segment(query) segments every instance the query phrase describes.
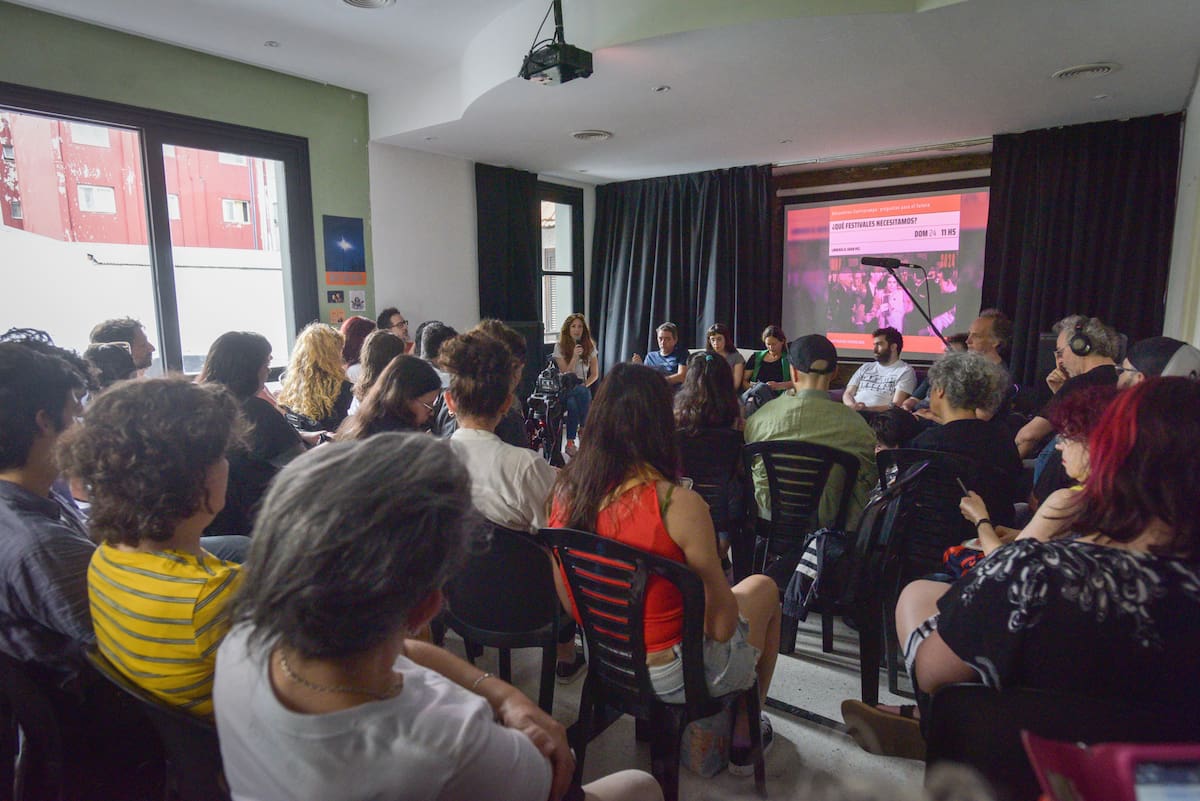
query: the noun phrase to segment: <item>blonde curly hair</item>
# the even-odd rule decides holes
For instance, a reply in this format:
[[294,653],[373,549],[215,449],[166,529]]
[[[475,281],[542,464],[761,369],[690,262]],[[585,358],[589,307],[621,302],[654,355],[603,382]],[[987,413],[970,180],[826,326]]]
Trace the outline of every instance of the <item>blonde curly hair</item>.
[[338,330],[327,324],[311,323],[300,332],[291,355],[278,399],[282,406],[316,420],[323,419],[332,413],[346,378],[341,355],[344,339]]

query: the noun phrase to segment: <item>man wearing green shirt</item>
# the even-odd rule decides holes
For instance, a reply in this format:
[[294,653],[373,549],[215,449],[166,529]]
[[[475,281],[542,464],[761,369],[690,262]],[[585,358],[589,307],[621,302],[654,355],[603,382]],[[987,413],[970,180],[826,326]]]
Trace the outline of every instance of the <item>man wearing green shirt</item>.
[[[854,455],[859,461],[857,480],[846,519],[848,526],[854,525],[877,481],[873,431],[860,414],[829,397],[829,387],[837,366],[837,350],[825,336],[813,334],[792,341],[788,347],[791,379],[795,387],[769,403],[747,420],[744,434],[746,443],[775,440],[803,441],[835,448]],[[820,503],[819,518],[823,526],[833,521],[842,487],[841,468],[835,468]],[[753,467],[752,474],[760,518],[769,519],[769,493],[765,470],[760,459]]]

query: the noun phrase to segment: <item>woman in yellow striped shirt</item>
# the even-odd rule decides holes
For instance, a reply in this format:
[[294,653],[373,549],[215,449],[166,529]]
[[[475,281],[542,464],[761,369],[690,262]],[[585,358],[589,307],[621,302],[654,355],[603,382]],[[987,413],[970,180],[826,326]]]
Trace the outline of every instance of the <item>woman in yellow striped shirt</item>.
[[97,398],[63,445],[64,470],[84,483],[91,501],[91,536],[102,541],[92,558],[88,573],[89,600],[98,649],[127,677],[165,702],[204,717],[212,717],[212,680],[217,648],[229,627],[228,604],[241,577],[240,566],[216,558],[201,547],[201,533],[224,505],[228,466],[224,453],[242,426],[238,404],[222,386],[194,384],[180,377],[124,382]]

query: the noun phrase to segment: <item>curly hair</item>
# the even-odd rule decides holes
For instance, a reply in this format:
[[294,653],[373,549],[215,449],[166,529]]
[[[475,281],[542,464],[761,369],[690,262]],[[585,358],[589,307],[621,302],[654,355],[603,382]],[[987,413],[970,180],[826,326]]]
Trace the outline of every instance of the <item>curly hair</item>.
[[211,345],[197,380],[201,383],[213,382],[226,386],[238,400],[245,400],[260,390],[260,371],[271,357],[272,345],[266,337],[258,333],[230,331],[219,336]]
[[399,427],[410,430],[417,430],[416,418],[408,404],[428,393],[441,388],[441,379],[429,363],[415,356],[402,354],[393,358],[363,400],[356,414],[346,418],[337,431],[337,439],[341,441],[364,439],[383,430],[395,430]]
[[952,408],[972,410],[978,409],[993,410],[999,405],[1007,376],[1003,371],[980,354],[969,352],[950,352],[931,365],[928,374],[930,388],[944,390],[946,400]]
[[481,332],[467,332],[443,343],[439,359],[451,377],[449,391],[461,415],[485,419],[495,417],[511,394],[512,358],[510,351],[503,343]]
[[471,330],[482,333],[505,344],[515,359],[523,368],[527,355],[528,348],[525,338],[519,332],[495,318],[484,318]]
[[676,427],[689,436],[694,436],[703,428],[730,428],[739,416],[739,402],[732,385],[732,370],[724,357],[707,352],[697,352],[690,357],[687,364],[687,374],[675,398],[674,411]]
[[583,357],[585,361],[589,360],[595,350],[595,345],[590,333],[590,329],[583,314],[574,312],[566,317],[561,327],[558,343],[558,348],[564,359],[569,359],[569,354],[573,354],[576,342],[570,333],[570,327],[575,320],[581,321],[583,325],[583,334],[579,343],[583,348]]
[[121,383],[96,398],[86,409],[82,424],[67,431],[60,442],[59,463],[65,473],[82,481],[91,501],[90,519],[92,531],[110,544],[136,546],[143,540],[168,541],[179,523],[193,515],[208,502],[206,484],[208,471],[224,456],[232,443],[241,439],[244,423],[236,400],[223,386],[213,383],[199,385],[179,376]]
[[366,337],[376,329],[376,324],[367,318],[359,316],[353,316],[346,319],[341,326],[340,331],[344,340],[342,351],[342,361],[347,367],[359,363],[361,351]]
[[327,324],[315,322],[305,327],[297,337],[278,398],[281,405],[315,420],[325,419],[333,412],[343,384],[346,379],[341,354],[344,340],[338,330]]
[[404,354],[407,346],[404,340],[385,329],[380,329],[370,333],[364,342],[360,355],[362,370],[353,389],[354,396],[361,402],[387,366],[396,356]]
[[1048,418],[1058,434],[1065,439],[1086,440],[1096,428],[1112,401],[1117,397],[1118,391],[1115,385],[1102,385],[1085,388],[1071,394],[1053,404],[1048,411]]

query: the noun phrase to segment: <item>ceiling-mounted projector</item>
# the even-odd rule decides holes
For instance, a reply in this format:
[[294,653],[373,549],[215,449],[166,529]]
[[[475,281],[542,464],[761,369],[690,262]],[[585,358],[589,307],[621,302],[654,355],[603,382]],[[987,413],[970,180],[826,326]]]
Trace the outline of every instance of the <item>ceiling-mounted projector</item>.
[[566,43],[564,39],[561,0],[552,0],[551,6],[542,22],[542,27],[552,10],[555,16],[555,33],[553,39],[536,41],[541,32],[541,25],[535,37],[535,41],[525,58],[519,73],[519,77],[544,85],[554,85],[568,82],[577,78],[588,78],[593,72],[593,58],[590,52]]

